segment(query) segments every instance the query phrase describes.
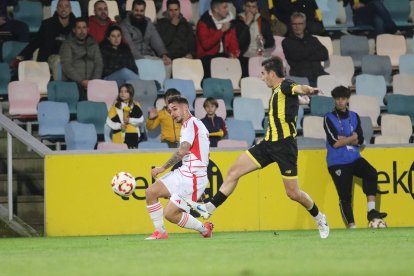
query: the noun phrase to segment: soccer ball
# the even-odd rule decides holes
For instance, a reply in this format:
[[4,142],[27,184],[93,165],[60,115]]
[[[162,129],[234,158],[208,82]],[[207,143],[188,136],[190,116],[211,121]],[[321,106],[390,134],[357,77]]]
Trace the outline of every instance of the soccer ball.
[[131,195],[134,192],[136,184],[135,178],[129,173],[127,172],[119,172],[113,177],[112,182],[112,190],[118,195],[122,197],[127,197]]
[[376,218],[375,218],[369,222],[368,227],[371,228],[386,228],[387,226],[386,222],[384,220]]

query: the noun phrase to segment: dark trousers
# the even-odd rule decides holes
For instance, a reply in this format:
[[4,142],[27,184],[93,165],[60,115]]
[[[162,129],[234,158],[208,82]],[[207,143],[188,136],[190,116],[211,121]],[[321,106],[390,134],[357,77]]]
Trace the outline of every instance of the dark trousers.
[[353,19],[355,25],[371,25],[374,27],[377,34],[385,33],[389,33],[394,34],[397,30],[396,25],[392,19],[390,13],[384,5],[382,0],[373,0],[369,2],[363,7],[353,11],[354,13]]
[[354,223],[354,219],[352,207],[353,176],[356,176],[362,179],[362,185],[363,191],[367,196],[376,195],[377,191],[377,180],[378,178],[376,169],[369,164],[364,158],[360,158],[353,162],[353,163],[341,165],[335,165],[328,168],[330,174],[334,182],[339,198],[341,211],[346,224]]

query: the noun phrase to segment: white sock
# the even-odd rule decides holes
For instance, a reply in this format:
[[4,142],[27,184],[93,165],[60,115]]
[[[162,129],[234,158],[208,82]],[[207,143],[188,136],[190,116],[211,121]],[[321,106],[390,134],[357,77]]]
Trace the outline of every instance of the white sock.
[[163,208],[160,202],[158,200],[158,202],[152,205],[147,205],[147,210],[154,225],[155,229],[161,233],[167,232],[166,231],[164,226],[163,215]]
[[367,204],[368,208],[368,212],[374,209],[375,209],[375,201],[368,201]]
[[216,208],[211,202],[209,202],[205,204],[205,206],[207,210],[210,214],[212,214]]
[[322,220],[322,213],[320,212],[316,215],[318,216],[313,217],[313,218],[316,222],[320,220],[321,218]]
[[200,232],[201,233],[205,233],[207,230],[200,221],[195,218],[191,215],[185,212],[182,212],[182,216],[180,220],[177,224],[179,226],[183,228],[192,229],[193,229]]

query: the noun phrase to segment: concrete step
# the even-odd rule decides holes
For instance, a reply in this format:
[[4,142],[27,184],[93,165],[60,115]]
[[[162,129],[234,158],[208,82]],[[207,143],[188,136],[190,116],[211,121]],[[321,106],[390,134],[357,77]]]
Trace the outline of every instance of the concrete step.
[[[14,194],[19,196],[24,195],[44,195],[44,177],[43,173],[21,173],[19,174],[13,174],[12,179],[13,186],[13,190]],[[0,196],[7,196],[7,189],[8,185],[7,178],[7,174],[0,174]]]
[[[38,154],[34,155],[30,153],[25,153],[27,154],[13,154],[12,159],[12,161],[13,173],[18,174],[22,172],[30,173],[35,172],[43,172],[44,170],[44,162],[43,158],[37,155]],[[0,172],[7,172],[7,157],[1,153],[0,154]]]

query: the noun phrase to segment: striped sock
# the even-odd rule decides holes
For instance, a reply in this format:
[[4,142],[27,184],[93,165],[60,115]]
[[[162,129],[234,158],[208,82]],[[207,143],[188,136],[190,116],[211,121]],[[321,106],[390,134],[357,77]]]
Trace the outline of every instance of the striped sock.
[[205,233],[207,230],[200,221],[195,218],[191,215],[185,212],[182,212],[182,216],[180,220],[177,225],[183,228],[192,229],[193,229],[200,232],[201,233]]
[[148,205],[147,208],[147,210],[153,223],[156,230],[162,233],[166,232],[164,225],[163,218],[163,208],[160,202],[158,200],[158,202],[152,205]]

